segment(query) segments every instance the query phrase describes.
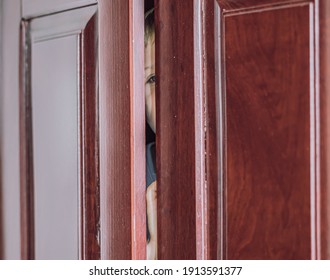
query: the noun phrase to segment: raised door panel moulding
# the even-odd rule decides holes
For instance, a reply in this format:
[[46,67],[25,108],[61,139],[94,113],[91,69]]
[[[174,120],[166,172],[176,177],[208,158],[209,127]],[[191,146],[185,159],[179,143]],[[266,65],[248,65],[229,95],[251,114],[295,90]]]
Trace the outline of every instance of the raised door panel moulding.
[[317,222],[319,210],[316,198],[320,188],[317,177],[319,173],[318,144],[319,134],[317,120],[319,112],[318,95],[316,83],[317,47],[314,27],[315,13],[315,4],[309,1],[230,1],[218,0],[216,6],[215,20],[216,24],[217,78],[220,106],[220,127],[221,135],[219,148],[221,152],[223,175],[221,186],[221,229],[221,255],[227,259],[309,259],[317,258],[319,251],[319,226]]
[[97,6],[93,5],[93,6],[83,8],[61,13],[50,15],[46,17],[42,17],[31,20],[30,26],[31,38],[32,42],[35,42],[47,40],[51,38],[67,36],[67,35],[80,33],[84,29],[91,17],[95,14],[97,10]]
[[[36,96],[35,88],[36,82],[40,85],[40,67],[49,67],[42,64],[36,64],[38,57],[40,62],[41,49],[49,56],[55,43],[71,39],[71,53],[67,53],[70,49],[62,52],[70,55],[73,60],[77,60],[78,64],[73,63],[76,68],[76,75],[78,94],[78,117],[78,138],[79,168],[78,174],[79,196],[79,215],[78,219],[79,233],[79,259],[100,259],[100,251],[98,238],[99,230],[99,196],[98,133],[98,70],[97,65],[98,61],[97,42],[98,27],[96,15],[97,5],[92,5],[81,8],[22,21],[21,25],[20,88],[20,133],[21,213],[21,258],[26,259],[32,259],[37,257],[35,237],[35,220],[37,216],[34,212],[35,204],[37,200],[34,195],[36,179],[34,165],[36,154],[34,147],[36,138],[35,130],[42,130],[38,124],[33,128],[32,121],[36,113],[31,105],[33,100]],[[41,79],[48,85],[53,80]],[[36,106],[35,111],[42,109],[40,106]],[[37,74],[33,78],[32,70]],[[73,57],[72,52],[78,55]],[[59,63],[57,67],[63,67]],[[33,68],[39,65],[39,69]],[[38,255],[42,258],[46,255]],[[64,59],[63,63],[69,61]]]
[[51,0],[22,0],[22,17],[25,19],[46,15],[63,11],[81,7],[94,4],[97,4],[98,0],[55,0],[57,1]]
[[250,10],[255,12],[264,9],[276,9],[276,7],[280,7],[280,9],[284,5],[287,7],[292,6],[290,5],[296,6],[300,4],[304,4],[307,2],[311,2],[313,1],[303,0],[214,0],[217,1],[220,7],[223,14],[227,13],[233,13],[246,12]]

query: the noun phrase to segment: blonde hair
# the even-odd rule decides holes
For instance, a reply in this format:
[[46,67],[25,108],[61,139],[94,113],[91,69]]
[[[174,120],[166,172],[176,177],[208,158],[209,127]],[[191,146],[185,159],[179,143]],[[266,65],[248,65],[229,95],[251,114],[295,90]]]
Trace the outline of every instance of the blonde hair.
[[154,16],[154,8],[151,9],[145,13],[145,27],[144,38],[144,42],[145,46],[147,45],[148,41],[155,33]]

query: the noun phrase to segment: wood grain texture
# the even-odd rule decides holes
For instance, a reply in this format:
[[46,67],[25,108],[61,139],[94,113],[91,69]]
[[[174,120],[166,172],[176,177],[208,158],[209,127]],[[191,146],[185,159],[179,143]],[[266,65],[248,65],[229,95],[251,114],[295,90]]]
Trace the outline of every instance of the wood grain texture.
[[205,112],[205,166],[205,178],[207,183],[205,184],[206,192],[206,202],[204,207],[206,208],[206,214],[204,218],[207,226],[206,239],[207,254],[205,256],[206,259],[219,259],[219,234],[220,236],[219,223],[220,216],[219,209],[219,187],[220,171],[218,150],[219,146],[219,131],[217,125],[219,121],[218,117],[219,115],[217,103],[219,102],[217,94],[215,81],[216,73],[216,66],[215,45],[214,43],[216,38],[215,29],[215,0],[205,0],[203,3],[203,42],[204,52],[203,57],[205,58],[203,64],[204,87],[205,95],[205,104],[204,108]]
[[315,201],[319,205],[318,210],[318,218],[317,223],[319,228],[318,237],[318,248],[317,257],[321,259],[330,259],[330,202],[330,178],[329,174],[330,162],[330,132],[329,128],[330,118],[330,100],[329,96],[330,90],[330,82],[329,78],[330,72],[330,2],[326,0],[321,0],[319,1],[315,1],[316,6],[315,15],[316,22],[315,25],[315,33],[320,35],[316,39],[319,44],[319,56],[316,56],[316,71],[319,70],[316,74],[316,82],[319,83],[319,93],[319,104],[320,108],[319,115],[320,143],[319,152],[320,158],[319,165],[320,163],[319,191]]
[[81,170],[80,174],[81,190],[81,210],[81,236],[80,259],[100,259],[99,228],[100,217],[99,176],[99,149],[98,96],[98,39],[97,18],[95,14],[87,24],[80,37],[80,59],[81,67],[80,78],[81,84],[80,95],[80,141],[81,145],[80,149],[81,159],[80,165]]
[[218,139],[215,72],[214,0],[177,2],[161,1],[155,2],[156,22],[156,61],[157,83],[156,89],[157,95],[157,157],[158,191],[158,223],[159,259],[218,259],[218,221],[219,217],[218,210]]
[[248,10],[252,10],[261,9],[261,10],[271,8],[271,9],[275,9],[284,5],[290,6],[291,5],[297,5],[302,4],[304,5],[309,0],[214,0],[218,2],[221,7],[222,12],[225,13],[237,13],[243,12]]
[[145,127],[146,123],[145,118],[145,101],[144,78],[144,0],[130,0],[130,24],[129,28],[130,36],[130,43],[129,47],[130,51],[130,97],[131,103],[130,107],[131,113],[131,172],[131,191],[132,199],[131,203],[132,207],[131,219],[132,229],[132,259],[146,259],[146,190],[145,188],[146,184],[145,143]]
[[215,1],[211,0],[205,0],[203,1],[194,1],[194,52],[195,110],[195,161],[196,173],[195,171],[196,187],[196,259],[218,259],[219,233],[219,221],[220,217],[219,208],[219,185],[220,171],[218,149],[219,132],[217,127],[218,119],[218,97],[216,94],[215,71],[216,60],[215,51],[215,37],[216,39],[214,24],[215,17],[214,12],[214,7]]
[[144,6],[142,1],[127,1],[117,0],[113,1],[101,0],[99,4],[100,48],[100,184],[101,208],[101,259],[128,259],[135,258],[146,259],[146,211],[145,188],[145,122],[144,85],[142,76],[144,72],[144,47],[143,38]]
[[206,259],[209,251],[208,240],[208,223],[208,189],[205,178],[205,172],[206,168],[205,163],[205,114],[204,110],[205,106],[205,85],[204,81],[205,79],[203,70],[205,65],[204,61],[205,53],[204,42],[203,38],[205,19],[204,6],[205,2],[201,1],[193,1],[193,12],[194,18],[193,25],[194,31],[193,35],[194,45],[194,96],[194,115],[195,157],[195,185],[196,197],[195,201],[196,205],[196,216],[195,220],[196,224],[196,259]]
[[[224,126],[223,134],[224,164],[224,221],[224,258],[233,259],[311,259],[315,253],[315,223],[313,215],[315,208],[312,194],[316,192],[315,175],[317,171],[315,165],[315,109],[314,78],[313,49],[314,38],[312,29],[313,25],[313,6],[307,2],[294,5],[295,1],[286,1],[289,3],[264,10],[251,10],[244,12],[222,14],[221,23],[222,39],[218,48],[222,48],[222,69],[224,77],[221,93],[223,110],[222,119]],[[233,1],[219,1],[220,8],[227,7]],[[246,6],[251,5],[259,1],[247,1]]]
[[[196,98],[194,59],[194,1],[169,1],[161,0],[155,2],[156,32],[156,64],[157,80],[156,93],[157,115],[157,135],[156,139],[157,159],[158,195],[158,259],[196,259],[196,228],[203,225],[196,218],[196,186],[196,169],[196,165],[200,166],[200,155],[196,155],[196,150],[202,147],[196,147],[196,140],[195,105],[199,106],[202,104],[195,104]],[[198,111],[198,116],[202,118],[202,113]]]

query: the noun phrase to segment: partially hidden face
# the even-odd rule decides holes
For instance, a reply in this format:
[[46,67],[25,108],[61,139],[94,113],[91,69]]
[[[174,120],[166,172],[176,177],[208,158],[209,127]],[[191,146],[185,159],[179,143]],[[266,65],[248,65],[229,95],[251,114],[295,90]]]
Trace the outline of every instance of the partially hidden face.
[[146,115],[147,121],[153,131],[156,133],[156,114],[155,87],[156,83],[155,68],[155,37],[153,33],[148,39],[147,43],[145,47],[145,87],[146,109]]

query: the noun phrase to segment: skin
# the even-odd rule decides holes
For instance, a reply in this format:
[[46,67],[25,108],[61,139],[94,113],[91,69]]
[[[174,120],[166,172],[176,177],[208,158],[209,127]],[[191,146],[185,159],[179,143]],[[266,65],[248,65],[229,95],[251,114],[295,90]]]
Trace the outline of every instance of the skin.
[[146,113],[147,121],[154,132],[156,133],[156,113],[155,90],[155,40],[154,35],[151,35],[147,42],[145,49],[145,86],[146,108]]
[[157,258],[157,184],[155,180],[148,188],[147,191],[147,209],[148,223],[150,235],[150,239],[147,245],[147,259],[150,260],[156,260]]
[[[151,128],[156,134],[156,118],[155,85],[155,39],[154,35],[151,35],[147,42],[147,44],[145,47],[145,87],[146,109],[146,115],[147,121]],[[147,189],[146,199],[147,203],[147,208],[148,226],[150,234],[150,240],[147,245],[147,260],[153,260],[157,259],[157,181],[154,181]]]

